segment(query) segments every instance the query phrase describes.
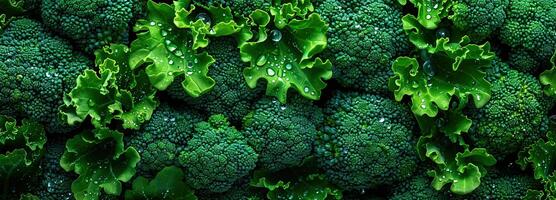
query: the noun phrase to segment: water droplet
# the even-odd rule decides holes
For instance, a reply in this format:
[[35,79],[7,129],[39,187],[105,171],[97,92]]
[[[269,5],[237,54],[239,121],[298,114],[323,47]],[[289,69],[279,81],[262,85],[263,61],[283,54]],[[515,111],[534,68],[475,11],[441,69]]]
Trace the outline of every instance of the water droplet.
[[150,23],[151,26],[155,26],[156,24],[156,22],[152,21]]
[[309,92],[309,88],[307,87],[305,87],[304,90],[304,92]]
[[433,8],[436,9],[437,9],[439,5],[437,4],[435,4]]
[[426,17],[427,20],[429,20],[433,17],[431,15],[427,14]]
[[282,38],[282,34],[279,30],[275,29],[271,31],[270,36],[272,40],[272,41],[277,42],[279,42]]
[[210,16],[206,13],[199,13],[196,17],[197,20],[201,20],[205,23],[207,24],[211,24],[211,20]]
[[188,75],[191,75],[195,72],[190,71],[187,72]]
[[425,107],[427,106],[423,104],[422,103],[420,107],[423,109],[427,108]]
[[168,33],[164,30],[162,30],[161,33],[162,36],[164,37],[168,35]]
[[262,65],[266,64],[267,61],[266,56],[263,55],[259,57],[256,63],[256,65],[260,66],[264,66]]
[[169,60],[168,63],[169,64],[171,65],[175,62],[173,60]]
[[449,37],[449,33],[448,29],[444,28],[439,28],[436,32],[436,37],[439,38],[445,38]]
[[182,56],[183,55],[182,51],[179,50],[175,52],[175,55],[178,56]]
[[275,75],[275,71],[273,69],[269,68],[267,70],[267,74],[270,76],[274,76]]
[[380,118],[379,121],[380,123],[381,121],[381,123],[385,121],[385,119],[384,118]]
[[291,70],[293,66],[291,65],[293,64],[290,63],[286,64],[285,68],[288,70]]
[[167,45],[171,44],[171,41],[169,40],[165,40],[165,44]]

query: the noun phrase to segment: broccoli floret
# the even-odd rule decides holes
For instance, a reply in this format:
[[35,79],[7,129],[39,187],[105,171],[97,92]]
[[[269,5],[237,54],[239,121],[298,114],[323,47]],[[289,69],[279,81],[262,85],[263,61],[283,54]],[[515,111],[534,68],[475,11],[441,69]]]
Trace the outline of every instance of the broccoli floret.
[[195,124],[204,120],[203,116],[194,110],[184,108],[180,109],[174,108],[167,104],[161,104],[153,114],[151,120],[142,126],[140,130],[133,133],[126,139],[126,144],[137,149],[141,157],[140,161],[137,168],[137,174],[147,177],[151,177],[166,166],[177,165],[179,153],[184,149],[187,142],[193,135]]
[[481,179],[481,185],[472,193],[468,195],[462,197],[457,199],[485,199],[508,200],[518,200],[523,199],[526,195],[528,189],[537,189],[542,188],[536,180],[531,176],[521,175],[505,174],[495,173],[489,172],[486,177]]
[[64,152],[65,146],[65,141],[60,138],[49,138],[46,149],[45,158],[43,162],[41,167],[42,171],[41,172],[42,176],[40,179],[40,184],[38,187],[37,196],[42,200],[60,200],[73,199],[71,188],[71,184],[77,177],[75,174],[64,171],[60,164],[60,160]]
[[537,67],[548,62],[556,48],[556,6],[556,0],[511,0],[507,12],[507,18],[501,29],[500,38],[502,42],[513,48],[510,54],[510,58],[512,67],[522,72],[535,74]]
[[431,186],[432,178],[425,175],[420,175],[411,178],[407,180],[403,181],[392,189],[392,195],[387,199],[392,200],[426,200],[430,199],[441,200],[446,200],[450,199],[448,194],[444,191],[437,191]]
[[485,148],[493,155],[497,158],[502,159],[508,155],[513,154],[542,137],[548,128],[548,118],[547,114],[552,106],[552,102],[549,98],[544,96],[542,88],[538,80],[534,77],[511,69],[504,62],[494,61],[493,70],[488,71],[487,79],[492,80],[492,96],[488,103],[481,109],[470,109],[470,118],[474,121],[469,133],[471,141],[475,146]]
[[211,91],[199,97],[194,98],[185,93],[181,84],[183,77],[178,78],[168,89],[169,95],[176,99],[180,99],[195,107],[206,111],[209,115],[220,114],[224,114],[233,122],[240,122],[242,117],[246,115],[251,109],[256,98],[261,95],[262,87],[250,89],[245,82],[242,72],[246,65],[241,60],[237,48],[237,44],[233,38],[220,38],[222,39],[211,41],[207,50],[209,54],[214,56],[216,61],[210,68],[208,74],[215,80],[216,84]]
[[326,117],[322,135],[318,137],[316,152],[322,167],[325,171],[329,181],[347,190],[359,190],[386,184],[391,184],[411,176],[418,160],[415,150],[413,135],[415,131],[415,123],[408,108],[389,99],[378,96],[360,93],[344,93],[338,92],[328,103],[324,111]]
[[179,160],[180,164],[185,168],[186,179],[192,188],[206,190],[212,192],[224,192],[230,189],[234,183],[246,175],[255,168],[258,155],[247,143],[242,133],[230,125],[227,119],[224,115],[212,115],[207,122],[201,122],[196,125],[195,130],[195,135],[189,140],[185,149],[180,155]]
[[454,27],[462,31],[473,40],[478,41],[484,40],[501,27],[505,21],[506,15],[505,11],[509,3],[509,0],[456,0],[453,5],[452,9],[453,13],[449,18],[453,23]]
[[138,15],[145,1],[141,0],[44,0],[42,3],[42,18],[46,26],[60,34],[71,39],[78,44],[85,52],[91,52],[103,46],[111,43],[126,42],[128,35],[128,30],[135,15]]
[[248,17],[251,13],[257,9],[266,10],[271,6],[272,1],[270,0],[232,0],[234,1],[226,0],[194,0],[195,2],[203,4],[212,5],[220,5],[230,7],[233,12],[234,16],[239,17]]
[[29,19],[19,19],[11,22],[0,38],[0,105],[11,105],[4,109],[0,109],[0,113],[9,115],[13,114],[31,118],[44,124],[48,132],[67,132],[71,128],[59,117],[58,107],[63,105],[63,95],[72,89],[79,74],[91,64],[87,58],[76,52],[72,51],[72,46],[65,41],[47,32],[39,22]]
[[339,82],[343,86],[371,92],[387,92],[387,85],[388,78],[392,76],[390,67],[394,58],[407,50],[408,46],[408,41],[402,27],[402,13],[398,7],[392,4],[392,2],[384,0],[353,0],[349,1],[327,0],[323,0],[316,8],[316,12],[321,14],[321,17],[329,24],[327,49],[325,50],[326,58],[330,59],[334,65],[334,76]]
[[317,129],[322,121],[323,117],[321,110],[315,106],[308,100],[298,95],[294,95],[289,99],[287,104],[282,104],[274,98],[263,98],[256,103],[254,111],[247,115],[244,119],[243,125],[245,136],[248,142],[255,150],[259,155],[259,161],[258,166],[266,170],[273,171],[277,171],[286,168],[300,165],[305,158],[311,154],[313,147],[313,143],[317,134]]
[[249,183],[251,177],[247,176],[236,183],[226,192],[222,193],[200,193],[196,196],[201,200],[261,200],[265,199],[265,191],[261,189],[250,186]]

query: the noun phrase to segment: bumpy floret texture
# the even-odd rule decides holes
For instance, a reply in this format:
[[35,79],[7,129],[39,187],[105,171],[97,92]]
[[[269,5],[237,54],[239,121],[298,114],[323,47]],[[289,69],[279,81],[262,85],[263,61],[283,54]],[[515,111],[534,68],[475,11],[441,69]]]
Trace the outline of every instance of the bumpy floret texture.
[[547,112],[552,108],[552,101],[543,94],[542,88],[538,80],[533,76],[509,69],[506,63],[495,61],[493,69],[488,72],[487,79],[494,80],[492,83],[492,96],[490,100],[483,108],[471,111],[471,119],[473,119],[473,125],[470,131],[470,137],[473,144],[479,147],[483,147],[496,157],[502,159],[507,155],[515,153],[524,147],[532,143],[540,138],[546,133],[548,122]]
[[271,6],[272,2],[271,0],[232,0],[234,1],[226,0],[193,0],[196,2],[204,4],[213,5],[220,5],[230,7],[236,17],[246,17],[250,15],[251,13],[257,9],[266,10]]
[[401,18],[402,14],[400,10],[389,1],[377,0],[357,0],[351,1],[323,0],[316,8],[316,12],[320,14],[330,27],[328,33],[328,44],[325,57],[330,59],[334,65],[334,76],[343,86],[362,90],[370,92],[387,92],[387,80],[392,74],[390,68],[393,58],[401,54],[408,46],[408,41],[403,31]]
[[476,41],[484,40],[502,26],[506,17],[505,11],[509,3],[509,0],[456,0],[452,8],[453,14],[450,18],[456,28],[459,29]]
[[530,176],[521,175],[505,174],[497,173],[492,171],[487,174],[487,176],[481,179],[481,185],[472,193],[463,197],[458,199],[485,199],[508,200],[514,200],[523,199],[526,195],[528,189],[538,189],[540,185]]
[[264,98],[258,101],[255,106],[255,110],[244,118],[244,132],[248,142],[259,154],[259,166],[270,171],[277,171],[286,168],[300,165],[305,158],[311,154],[313,147],[313,142],[317,134],[317,129],[322,121],[323,117],[321,110],[315,106],[308,100],[298,95],[290,97],[287,104],[282,104],[274,98]]
[[244,62],[241,61],[237,48],[237,44],[233,38],[222,38],[222,39],[211,41],[207,50],[210,55],[213,55],[216,61],[209,69],[208,75],[214,79],[216,84],[208,93],[196,98],[191,97],[184,92],[181,83],[184,77],[181,77],[168,88],[168,93],[174,98],[183,100],[187,103],[196,108],[206,111],[209,115],[218,114],[223,114],[229,118],[231,122],[240,122],[242,117],[249,113],[257,97],[259,97],[262,90],[261,88],[251,89],[246,85],[242,72],[245,66]]
[[431,187],[431,178],[424,175],[420,175],[404,181],[397,185],[392,189],[392,194],[389,198],[389,200],[426,200],[430,199],[441,200],[447,200],[449,199],[445,192],[438,191]]
[[411,114],[408,108],[389,99],[378,96],[358,93],[343,93],[339,92],[329,101],[324,111],[326,117],[322,135],[318,138],[316,152],[329,181],[347,190],[358,190],[396,182],[407,178],[412,175],[418,159],[414,147],[414,138],[415,122],[410,118]]
[[79,74],[91,64],[87,58],[76,52],[72,51],[72,46],[60,38],[52,35],[45,30],[38,21],[27,19],[19,19],[11,22],[0,38],[0,105],[10,105],[8,109],[0,109],[1,114],[14,114],[19,116],[31,118],[44,124],[48,132],[67,132],[70,128],[61,119],[58,115],[58,107],[63,105],[63,95],[71,90]]
[[65,148],[64,140],[60,138],[49,138],[46,149],[45,157],[41,167],[42,171],[41,172],[40,183],[38,187],[37,196],[42,200],[68,200],[73,198],[71,190],[71,183],[78,177],[74,174],[64,171],[60,165],[60,158],[61,158]]
[[44,0],[42,3],[42,18],[46,26],[64,36],[70,38],[78,44],[87,52],[91,52],[103,46],[111,43],[124,42],[127,40],[128,29],[135,14],[139,12],[142,4],[140,0]]
[[502,42],[512,47],[510,58],[514,68],[522,72],[534,73],[536,68],[540,65],[548,62],[556,47],[556,6],[556,0],[511,0],[507,12],[507,18],[501,30],[500,37]]
[[141,130],[133,132],[126,140],[128,145],[135,148],[139,153],[141,157],[137,170],[139,175],[150,177],[154,175],[166,166],[177,165],[179,153],[184,149],[187,142],[193,136],[195,124],[204,120],[203,116],[194,110],[186,108],[176,108],[166,104],[161,104],[159,108],[154,112],[150,121],[142,126]]
[[254,169],[257,161],[257,153],[247,143],[241,132],[232,127],[223,115],[212,115],[207,122],[201,122],[196,125],[195,131],[195,135],[189,140],[185,149],[180,155],[179,159],[181,166],[185,167],[186,180],[194,189],[201,189],[212,192],[224,192],[230,189],[234,183],[247,175],[250,171]]

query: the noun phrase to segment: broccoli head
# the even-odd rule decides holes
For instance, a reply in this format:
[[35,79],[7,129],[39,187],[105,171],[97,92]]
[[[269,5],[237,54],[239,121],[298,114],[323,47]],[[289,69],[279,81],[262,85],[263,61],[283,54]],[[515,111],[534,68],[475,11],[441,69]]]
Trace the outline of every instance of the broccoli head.
[[432,179],[425,175],[419,175],[406,180],[395,186],[392,190],[392,195],[387,199],[392,200],[426,200],[430,199],[441,200],[449,200],[448,196],[446,192],[440,191],[435,190],[431,185]]
[[548,97],[544,96],[541,85],[537,79],[531,75],[512,70],[503,62],[495,61],[492,67],[494,69],[487,71],[487,79],[492,80],[492,96],[488,103],[483,107],[479,109],[471,109],[470,116],[474,123],[469,132],[471,142],[476,146],[485,148],[496,157],[502,159],[506,156],[515,153],[524,147],[531,144],[543,136],[548,127],[548,118],[547,114],[552,106],[552,102]]
[[177,99],[183,100],[187,103],[195,107],[205,111],[210,115],[219,114],[223,114],[229,118],[231,122],[240,122],[242,117],[246,115],[251,109],[255,100],[262,93],[262,86],[255,89],[250,89],[245,82],[242,72],[245,67],[245,63],[241,61],[237,48],[237,44],[233,38],[227,38],[211,41],[207,50],[210,55],[214,55],[216,61],[209,69],[208,75],[214,79],[216,84],[209,92],[199,97],[194,98],[184,93],[182,85],[183,77],[178,77],[182,80],[175,81],[170,85],[167,91],[170,96]]
[[64,152],[65,146],[65,141],[61,138],[50,138],[49,136],[49,140],[46,147],[46,151],[43,162],[41,164],[41,172],[40,183],[38,187],[37,186],[38,191],[36,193],[39,198],[43,200],[68,200],[73,198],[71,187],[72,182],[78,177],[76,175],[65,171],[60,165],[60,160]]
[[235,182],[239,180],[255,168],[258,155],[247,143],[242,133],[230,125],[227,119],[224,115],[212,115],[207,122],[201,122],[196,125],[195,130],[195,134],[187,143],[186,149],[180,153],[179,160],[180,164],[185,168],[186,179],[192,188],[206,190],[210,192],[225,192],[231,188]]
[[271,6],[272,2],[272,0],[232,0],[234,1],[226,0],[194,0],[195,2],[203,4],[214,5],[221,5],[226,7],[230,7],[234,12],[234,16],[239,17],[248,17],[251,13],[257,9],[266,10]]
[[137,170],[138,174],[143,176],[150,177],[154,175],[166,166],[177,165],[179,153],[185,148],[186,143],[193,135],[195,124],[203,120],[202,115],[195,111],[190,109],[178,109],[166,104],[162,104],[153,114],[151,120],[144,124],[140,130],[136,131],[126,138],[126,143],[130,146],[136,148],[141,157]]
[[294,95],[289,99],[287,104],[282,104],[274,98],[263,98],[256,103],[254,111],[245,116],[243,124],[244,132],[246,139],[259,155],[259,166],[265,170],[276,171],[286,168],[300,165],[305,158],[311,154],[313,147],[313,142],[317,135],[317,129],[322,121],[323,117],[321,110],[315,106],[308,100],[299,95]]
[[485,199],[508,200],[513,200],[524,199],[529,189],[538,189],[543,187],[531,176],[515,174],[504,174],[499,172],[495,172],[491,173],[489,172],[485,178],[481,179],[481,185],[472,193],[468,195],[458,198],[459,199]]
[[510,54],[510,58],[512,67],[522,72],[529,73],[535,73],[537,69],[540,65],[548,63],[549,60],[556,48],[556,6],[556,0],[510,0],[509,6],[507,12],[507,19],[501,29],[500,38],[502,42],[512,47]]
[[316,12],[320,14],[323,19],[328,22],[330,27],[328,33],[328,45],[325,53],[335,66],[334,76],[343,86],[371,92],[387,92],[388,79],[392,74],[390,67],[394,58],[404,52],[408,46],[408,40],[403,30],[401,18],[402,14],[401,10],[390,1],[382,0],[354,0],[350,1],[324,0],[316,7]]
[[44,0],[42,3],[42,18],[46,26],[64,36],[70,38],[78,44],[84,51],[91,52],[105,45],[112,43],[125,42],[128,37],[128,30],[135,15],[138,15],[145,1],[139,0]]
[[63,103],[63,95],[71,90],[74,85],[76,79],[82,71],[92,65],[88,59],[79,53],[72,51],[72,46],[65,41],[47,32],[38,21],[23,18],[11,22],[0,37],[0,104],[9,105],[9,109],[0,109],[0,113],[28,117],[44,124],[47,132],[65,132],[71,129],[58,115],[58,109]]
[[461,30],[473,40],[478,41],[484,40],[501,27],[505,21],[506,15],[505,11],[509,3],[508,0],[455,0],[452,8],[453,14],[448,17],[452,21],[455,28]]
[[344,93],[338,92],[328,103],[324,111],[326,117],[322,135],[318,137],[316,152],[322,166],[325,171],[329,181],[347,190],[359,190],[386,184],[391,184],[411,176],[418,160],[415,150],[414,133],[416,128],[411,113],[408,108],[389,99],[378,96],[360,93]]

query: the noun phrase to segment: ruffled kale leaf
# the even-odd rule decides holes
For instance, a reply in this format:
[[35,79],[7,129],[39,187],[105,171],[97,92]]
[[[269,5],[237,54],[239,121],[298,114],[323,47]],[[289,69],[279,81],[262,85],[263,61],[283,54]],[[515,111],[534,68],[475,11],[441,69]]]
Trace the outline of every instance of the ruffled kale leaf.
[[435,44],[429,44],[428,39],[419,36],[426,34],[418,29],[411,29],[415,31],[409,31],[410,39],[420,52],[417,58],[404,57],[400,57],[396,59],[392,67],[395,76],[389,79],[389,88],[394,91],[396,101],[401,101],[406,95],[411,97],[412,103],[412,110],[417,116],[428,115],[430,118],[436,116],[439,110],[447,110],[451,99],[454,95],[461,100],[466,101],[469,95],[474,101],[475,107],[479,108],[485,105],[491,97],[490,83],[485,80],[485,76],[484,69],[490,65],[495,55],[491,52],[489,42],[482,45],[470,44],[467,36],[462,37],[458,42],[450,42],[450,39],[442,37],[435,40]]
[[249,87],[255,88],[259,79],[265,79],[267,83],[266,95],[275,96],[282,102],[286,102],[288,88],[293,87],[305,97],[311,99],[316,100],[320,98],[321,90],[327,86],[323,80],[329,80],[332,76],[332,64],[315,56],[324,50],[327,42],[326,33],[328,27],[318,14],[314,13],[308,14],[312,7],[309,1],[299,1],[270,7],[270,13],[260,10],[256,10],[250,15],[248,30],[243,30],[238,34],[242,61],[250,63],[250,67],[244,69],[244,76]]
[[452,192],[461,195],[470,193],[480,185],[480,179],[485,176],[487,172],[486,167],[492,166],[496,163],[496,159],[483,148],[476,148],[470,149],[463,139],[462,134],[468,131],[471,126],[471,121],[459,111],[446,111],[434,118],[426,116],[416,116],[423,135],[419,139],[417,146],[418,152],[422,159],[427,158],[433,161],[436,165],[435,169],[428,172],[429,175],[433,177],[432,187],[437,190],[441,190],[446,184],[451,184],[450,189]]
[[60,161],[62,168],[67,171],[73,171],[80,176],[72,183],[71,188],[75,198],[78,200],[98,200],[101,193],[101,188],[106,194],[115,195],[120,195],[122,188],[122,182],[126,182],[130,180],[135,173],[135,168],[140,159],[138,152],[133,148],[124,148],[123,138],[123,134],[119,132],[107,129],[95,129],[91,131],[85,131],[66,141],[66,149]]
[[17,183],[22,183],[29,179],[29,176],[33,175],[37,170],[40,159],[43,155],[46,141],[46,136],[43,127],[38,123],[26,119],[22,120],[20,124],[13,118],[4,115],[0,115],[0,181],[4,187],[0,187],[0,199],[9,199],[22,188]]
[[[547,141],[540,140],[535,143],[526,149],[527,157],[524,158],[525,164],[530,164],[533,169],[534,178],[540,181],[544,186],[544,191],[536,190],[529,190],[525,199],[531,200],[536,199],[556,199],[556,135],[553,129],[547,133]],[[551,124],[552,128],[554,128],[554,124]]]
[[551,58],[552,68],[541,73],[539,78],[541,83],[541,84],[545,85],[545,89],[544,90],[545,94],[549,96],[556,97],[556,51],[553,56]]
[[196,200],[197,198],[194,194],[192,190],[183,182],[184,176],[183,172],[180,168],[173,166],[162,169],[155,178],[150,181],[144,177],[140,177],[136,178],[133,182],[132,190],[126,191],[125,196],[125,200],[159,199],[162,200]]
[[93,125],[98,128],[105,127],[115,120],[123,121],[122,127],[128,129],[138,129],[142,123],[149,120],[154,110],[159,104],[155,97],[156,89],[149,83],[148,78],[144,71],[140,70],[132,70],[129,65],[129,50],[127,46],[118,44],[113,45],[100,49],[95,52],[96,58],[95,62],[99,69],[98,73],[93,70],[85,70],[83,74],[78,77],[76,86],[64,99],[64,105],[61,110],[69,124],[73,124],[82,122],[89,116]]
[[177,27],[182,28],[190,29],[193,37],[193,49],[197,49],[201,47],[205,47],[208,45],[209,41],[206,36],[218,37],[232,35],[240,30],[240,26],[234,20],[231,9],[227,7],[208,5],[210,6],[198,5],[197,6],[191,4],[189,0],[174,1],[176,13],[175,14],[174,22]]
[[[137,33],[137,38],[131,45],[130,65],[133,70],[145,63],[149,63],[145,70],[152,85],[159,90],[164,90],[173,82],[176,77],[181,76],[185,77],[182,83],[185,92],[191,96],[197,97],[207,92],[215,85],[215,81],[211,78],[207,76],[208,68],[215,60],[205,51],[198,53],[197,47],[203,46],[201,41],[193,35],[196,29],[205,27],[205,24],[200,19],[193,23],[196,26],[188,28],[178,28],[174,22],[176,15],[174,5],[149,1],[147,4],[147,18],[138,20],[133,30]],[[177,12],[187,12],[181,9]],[[177,1],[176,5],[181,5]]]

